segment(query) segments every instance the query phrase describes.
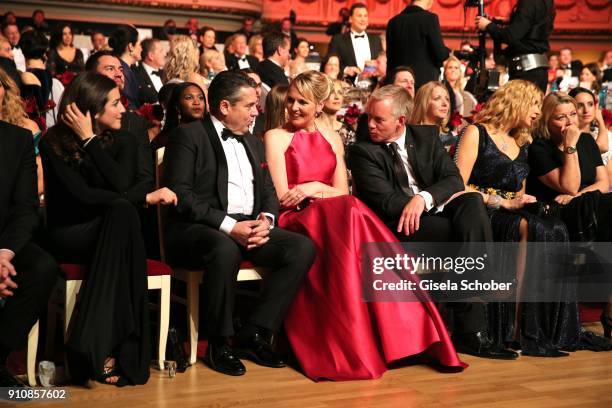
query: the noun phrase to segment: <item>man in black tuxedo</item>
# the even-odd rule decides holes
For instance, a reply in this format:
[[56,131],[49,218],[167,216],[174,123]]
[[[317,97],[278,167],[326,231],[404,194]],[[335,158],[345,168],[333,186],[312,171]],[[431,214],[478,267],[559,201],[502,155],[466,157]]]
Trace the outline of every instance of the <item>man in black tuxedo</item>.
[[247,68],[256,69],[259,63],[256,57],[247,54],[248,47],[247,44],[247,37],[241,33],[235,33],[232,43],[234,51],[234,54],[227,54],[226,63],[228,70],[234,70]]
[[345,77],[353,78],[363,71],[367,61],[375,61],[382,49],[382,44],[379,36],[370,34],[366,32],[369,23],[367,6],[362,3],[355,3],[351,6],[349,19],[350,31],[346,33],[337,35],[333,38],[329,48],[328,55],[334,54],[339,56],[340,64],[340,69]]
[[386,33],[387,43],[387,73],[392,72],[397,66],[409,66],[415,72],[415,89],[430,81],[438,80],[440,76],[440,68],[449,55],[449,50],[444,44],[442,37],[438,16],[430,12],[434,0],[415,0],[400,13],[389,21]]
[[38,203],[35,158],[31,132],[0,120],[0,132],[2,139],[0,146],[0,220],[0,334],[0,387],[21,386],[4,368],[9,352],[20,348],[26,344],[28,333],[46,306],[50,294],[58,275],[58,268],[52,257],[32,242],[32,234],[38,223]]
[[[493,238],[491,224],[479,193],[463,193],[464,185],[458,169],[442,146],[435,126],[406,125],[406,121],[411,113],[411,98],[404,88],[394,85],[387,85],[373,92],[367,106],[369,128],[371,141],[356,143],[349,151],[349,160],[355,189],[358,195],[389,227],[401,241],[442,242],[490,242]],[[485,305],[481,303],[454,303],[455,323],[453,338],[458,351],[483,357],[509,359],[519,357],[516,353],[495,347],[488,338]]]
[[263,44],[264,60],[259,65],[256,70],[262,81],[268,87],[268,91],[275,86],[279,84],[288,86],[289,82],[284,69],[290,58],[290,41],[288,37],[278,32],[270,32],[263,37]]
[[162,81],[163,71],[166,61],[166,52],[160,40],[150,38],[142,41],[141,45],[142,49],[141,56],[141,60],[139,64],[134,70],[136,74],[138,81],[139,96],[141,105],[147,103],[154,104],[158,102],[158,93],[163,85]]
[[[277,331],[300,283],[314,261],[315,253],[313,244],[307,237],[280,229],[273,224],[280,206],[265,162],[263,146],[260,140],[247,132],[257,113],[257,97],[254,80],[240,72],[225,71],[217,75],[211,83],[208,92],[210,114],[202,120],[180,126],[171,133],[165,151],[164,184],[178,194],[178,207],[171,209],[166,228],[168,254],[171,262],[192,268],[205,269],[204,303],[209,343],[204,360],[212,369],[230,375],[243,375],[246,370],[238,358],[248,358],[259,364],[271,367],[282,367],[286,364],[273,350],[270,339],[272,333]],[[235,336],[235,349],[229,347],[227,339],[235,333],[232,321],[238,271],[243,260],[248,260],[255,265],[270,268],[265,272],[262,293],[246,324]]]

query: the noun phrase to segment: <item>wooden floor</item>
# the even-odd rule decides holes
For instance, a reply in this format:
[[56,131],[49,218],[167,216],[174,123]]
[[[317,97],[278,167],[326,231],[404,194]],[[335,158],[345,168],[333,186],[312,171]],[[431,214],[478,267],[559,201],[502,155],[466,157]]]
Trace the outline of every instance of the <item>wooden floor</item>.
[[[612,407],[612,352],[600,353],[581,351],[559,359],[522,357],[515,361],[494,361],[462,355],[463,360],[471,366],[461,374],[443,374],[425,366],[412,366],[390,370],[380,380],[314,383],[292,368],[276,369],[265,368],[246,362],[247,374],[242,377],[229,377],[212,371],[199,362],[185,373],[169,378],[153,368],[150,381],[145,386],[118,388],[98,384],[93,390],[69,387],[69,399],[60,403],[23,403],[18,406],[95,408],[124,407],[159,407],[178,408],[201,407],[427,407],[512,407]],[[594,324],[586,328],[600,332],[602,326]],[[0,401],[0,407],[7,406]]]

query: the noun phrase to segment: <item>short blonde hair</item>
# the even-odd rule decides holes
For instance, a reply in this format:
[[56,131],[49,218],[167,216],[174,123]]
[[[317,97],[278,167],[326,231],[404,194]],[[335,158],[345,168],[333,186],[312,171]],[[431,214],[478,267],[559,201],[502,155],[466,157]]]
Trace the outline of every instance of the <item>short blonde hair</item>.
[[407,121],[411,117],[414,105],[411,96],[405,88],[397,85],[387,85],[374,90],[367,101],[366,109],[369,113],[369,106],[371,102],[378,101],[389,100],[393,108],[393,115],[396,119],[404,115]]
[[577,110],[578,106],[576,100],[568,94],[564,92],[559,91],[548,94],[544,99],[542,105],[542,116],[539,122],[539,124],[535,133],[536,137],[542,138],[547,140],[551,138],[551,135],[548,126],[549,122],[552,117],[555,110],[559,105],[568,104],[572,104]]
[[531,107],[536,104],[540,104],[542,99],[542,92],[536,85],[529,81],[523,80],[512,80],[497,90],[484,105],[482,110],[476,114],[475,121],[481,124],[489,125],[496,129],[509,128],[512,135],[520,147],[530,140],[532,128],[519,128],[521,120],[528,115]]
[[174,35],[170,43],[170,49],[167,62],[165,68],[164,83],[172,79],[188,80],[190,74],[198,72],[199,66],[199,51],[196,47],[194,41],[188,36],[178,34],[180,35]]
[[223,59],[223,54],[218,51],[219,50],[213,49],[205,49],[203,53],[201,54],[199,62],[199,69],[201,74],[207,74],[209,69],[208,65],[215,56],[218,56]]
[[255,34],[249,39],[248,44],[249,54],[254,56],[256,51],[255,48],[257,41],[261,41],[262,43],[262,48],[263,46],[263,36],[260,34]]
[[457,81],[454,85],[452,83],[451,86],[452,88],[459,91],[463,91],[464,74],[462,69],[461,68],[462,65],[460,60],[452,54],[444,63],[443,65],[444,69],[444,77],[446,80],[446,73],[447,65],[452,62],[455,62],[459,64],[459,69],[460,75]]
[[322,103],[329,98],[333,88],[333,81],[327,76],[320,72],[311,70],[298,75],[291,83],[290,86],[294,86],[302,96],[315,103]]
[[449,109],[447,115],[441,122],[439,126],[441,132],[448,132],[447,124],[450,118],[450,96],[446,87],[444,84],[438,81],[430,81],[419,88],[415,96],[413,115],[410,122],[414,124],[423,124],[426,118],[430,100],[431,100],[434,89],[438,88],[443,89],[449,98]]

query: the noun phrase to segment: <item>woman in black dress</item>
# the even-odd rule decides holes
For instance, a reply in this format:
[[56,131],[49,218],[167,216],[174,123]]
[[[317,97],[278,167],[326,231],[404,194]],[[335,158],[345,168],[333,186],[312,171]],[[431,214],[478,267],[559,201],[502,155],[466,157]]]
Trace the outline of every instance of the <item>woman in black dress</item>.
[[206,113],[206,100],[204,92],[200,86],[194,83],[186,82],[174,84],[166,105],[167,109],[165,115],[164,127],[152,142],[154,149],[164,147],[167,142],[168,135],[179,125],[202,119]]
[[[536,133],[537,137],[529,149],[529,162],[532,169],[527,189],[541,201],[558,203],[560,207],[560,217],[567,225],[571,241],[593,242],[612,242],[612,195],[608,192],[610,186],[606,169],[603,163],[597,143],[589,133],[581,132],[578,126],[578,105],[574,98],[562,92],[548,94],[543,102],[542,119]],[[612,302],[609,300],[605,309],[602,313],[601,319],[606,337],[610,337],[612,326]]]
[[176,203],[176,195],[167,189],[151,192],[152,180],[140,179],[136,157],[138,146],[136,139],[119,131],[124,108],[120,101],[119,91],[114,81],[99,74],[88,72],[78,76],[65,91],[59,109],[61,122],[49,130],[40,147],[45,172],[49,250],[61,263],[79,263],[87,266],[87,273],[81,291],[81,302],[72,324],[72,328],[67,344],[68,363],[74,382],[82,384],[92,378],[104,383],[120,385],[145,383],[149,376],[150,352],[147,301],[147,280],[145,250],[136,205]]
[[[468,127],[460,139],[456,155],[457,165],[466,184],[466,191],[480,191],[487,206],[496,242],[519,242],[517,254],[508,254],[509,259],[497,260],[500,265],[508,265],[506,271],[510,278],[515,278],[522,287],[533,289],[533,284],[544,285],[536,279],[531,261],[535,256],[527,257],[526,242],[568,242],[567,230],[560,220],[538,217],[525,210],[525,205],[535,202],[536,198],[524,192],[529,169],[527,154],[531,130],[540,115],[541,93],[533,83],[515,79],[496,91],[476,117],[475,124]],[[580,323],[576,302],[543,303],[521,302],[520,285],[516,302],[492,303],[488,305],[490,332],[493,341],[502,346],[510,345],[521,349],[523,355],[547,357],[558,357],[568,355],[559,349],[576,349],[580,339]],[[552,297],[568,297],[573,288],[569,282],[567,286],[559,289],[560,293],[547,293]],[[544,271],[538,270],[537,275],[543,275]]]
[[59,76],[68,71],[77,74],[85,70],[84,58],[80,49],[73,46],[73,33],[70,24],[61,24],[55,28],[51,34],[49,45],[50,47],[47,63],[47,69],[55,76]]

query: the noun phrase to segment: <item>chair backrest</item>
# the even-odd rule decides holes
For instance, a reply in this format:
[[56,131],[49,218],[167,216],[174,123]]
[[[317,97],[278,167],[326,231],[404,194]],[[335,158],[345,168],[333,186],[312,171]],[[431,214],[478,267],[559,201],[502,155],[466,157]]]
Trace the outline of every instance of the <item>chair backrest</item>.
[[[157,213],[158,229],[160,257],[162,262],[166,263],[165,241],[164,232],[165,219],[164,215],[165,211],[164,206],[157,204]],[[156,189],[161,188],[161,181],[163,174],[163,160],[165,151],[165,147],[161,147],[155,151],[155,185]]]

